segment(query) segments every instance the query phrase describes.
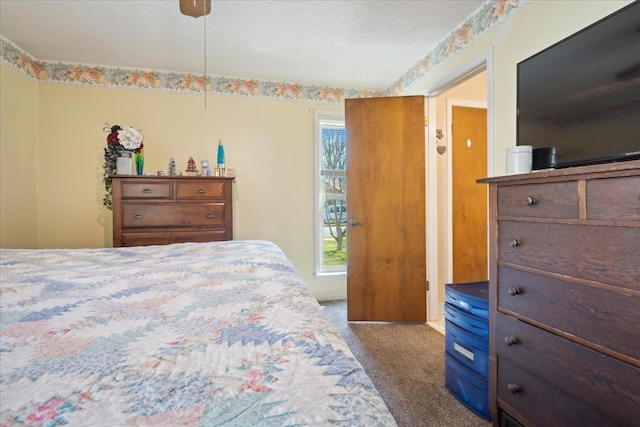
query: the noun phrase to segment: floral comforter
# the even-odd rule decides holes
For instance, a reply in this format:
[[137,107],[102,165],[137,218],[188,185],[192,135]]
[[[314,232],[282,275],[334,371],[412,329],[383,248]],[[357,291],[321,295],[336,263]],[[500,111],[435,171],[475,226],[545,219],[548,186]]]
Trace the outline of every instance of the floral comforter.
[[71,250],[0,250],[0,426],[24,425],[137,426],[395,426],[395,422],[365,372],[302,281],[296,270],[276,245],[262,241],[235,241],[199,244],[195,243],[145,247]]

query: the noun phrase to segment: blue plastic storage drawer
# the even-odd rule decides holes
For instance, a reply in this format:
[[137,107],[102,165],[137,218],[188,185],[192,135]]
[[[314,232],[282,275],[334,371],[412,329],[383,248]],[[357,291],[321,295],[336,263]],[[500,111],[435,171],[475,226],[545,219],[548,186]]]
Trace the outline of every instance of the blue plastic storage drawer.
[[445,353],[445,386],[452,394],[458,400],[470,410],[487,420],[491,419],[488,401],[488,381],[480,377],[460,364],[449,355]]
[[445,349],[447,353],[459,362],[479,375],[486,379],[488,376],[488,340],[476,336],[460,328],[447,320],[445,323]]
[[472,334],[483,339],[488,339],[488,320],[463,311],[445,302],[445,320],[450,322]]
[[475,282],[460,284],[446,284],[445,289],[445,302],[457,307],[477,316],[488,319],[488,281],[482,282]]

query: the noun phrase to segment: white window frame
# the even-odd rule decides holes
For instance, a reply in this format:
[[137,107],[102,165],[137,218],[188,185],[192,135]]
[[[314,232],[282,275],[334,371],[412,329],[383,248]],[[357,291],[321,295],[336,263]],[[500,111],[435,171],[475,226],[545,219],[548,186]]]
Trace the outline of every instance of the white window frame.
[[323,188],[324,184],[321,179],[322,157],[322,126],[328,124],[334,123],[341,126],[345,126],[344,111],[338,110],[316,110],[314,127],[315,135],[315,176],[314,180],[315,186],[315,219],[314,223],[315,245],[315,273],[317,277],[329,279],[339,277],[346,277],[346,266],[337,266],[329,267],[323,266],[324,243],[324,223],[323,210],[324,206],[323,193]]

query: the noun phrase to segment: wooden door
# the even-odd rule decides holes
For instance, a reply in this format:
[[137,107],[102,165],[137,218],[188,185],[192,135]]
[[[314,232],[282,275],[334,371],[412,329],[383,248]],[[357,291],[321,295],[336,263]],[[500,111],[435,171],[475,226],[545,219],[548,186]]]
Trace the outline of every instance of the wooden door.
[[488,280],[487,261],[487,190],[484,185],[477,184],[476,180],[487,176],[487,110],[483,108],[459,107],[453,106],[452,111],[452,215],[453,249],[453,281],[457,283],[471,282]]
[[426,288],[425,155],[425,101],[423,96],[406,97],[351,99],[345,101],[345,115],[347,139],[347,210],[348,214],[347,289],[347,319],[356,321],[426,322]]

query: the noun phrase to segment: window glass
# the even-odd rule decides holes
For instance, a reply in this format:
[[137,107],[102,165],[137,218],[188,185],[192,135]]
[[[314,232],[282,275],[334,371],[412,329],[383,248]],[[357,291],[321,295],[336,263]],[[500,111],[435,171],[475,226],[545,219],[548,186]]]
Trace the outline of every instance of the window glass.
[[317,121],[319,173],[317,179],[319,200],[318,241],[318,273],[346,272],[347,231],[346,180],[346,133],[343,119],[339,117],[334,117],[319,116]]

